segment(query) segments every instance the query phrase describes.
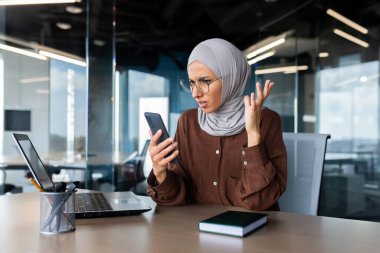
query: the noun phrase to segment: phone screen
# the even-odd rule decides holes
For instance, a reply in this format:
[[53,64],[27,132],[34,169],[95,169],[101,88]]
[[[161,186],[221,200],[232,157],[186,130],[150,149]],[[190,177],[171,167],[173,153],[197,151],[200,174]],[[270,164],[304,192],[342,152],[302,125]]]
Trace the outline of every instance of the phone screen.
[[[170,137],[166,128],[160,115],[161,114],[149,112],[145,112],[144,115],[146,119],[151,131],[153,135],[160,129],[162,130],[162,134],[159,139],[157,143],[157,144],[160,143]],[[177,163],[176,157],[172,162],[173,163]],[[173,152],[173,151],[166,155],[166,157],[172,154]]]
[[162,134],[158,142],[159,143],[165,140],[170,137],[166,128],[160,115],[161,114],[149,112],[145,112],[144,115],[146,119],[151,131],[153,135],[160,129],[162,130]]

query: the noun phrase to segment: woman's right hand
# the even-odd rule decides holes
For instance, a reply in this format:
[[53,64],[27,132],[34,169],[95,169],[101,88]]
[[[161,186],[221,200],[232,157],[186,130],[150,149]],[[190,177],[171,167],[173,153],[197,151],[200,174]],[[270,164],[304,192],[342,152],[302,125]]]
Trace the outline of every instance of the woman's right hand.
[[[167,171],[168,165],[174,158],[178,156],[179,151],[176,150],[177,144],[172,138],[168,138],[162,142],[158,144],[157,143],[159,139],[162,134],[162,130],[158,130],[154,136],[150,131],[151,141],[149,147],[149,151],[152,162],[153,172],[156,178],[158,184],[161,184],[165,179],[167,175]],[[164,157],[168,154],[174,150],[175,150],[171,155]]]

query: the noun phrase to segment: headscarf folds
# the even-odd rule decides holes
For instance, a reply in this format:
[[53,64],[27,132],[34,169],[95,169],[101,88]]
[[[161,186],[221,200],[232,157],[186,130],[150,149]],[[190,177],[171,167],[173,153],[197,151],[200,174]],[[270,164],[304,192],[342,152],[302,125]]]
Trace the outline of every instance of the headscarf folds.
[[198,119],[201,129],[213,136],[230,136],[240,133],[245,127],[243,93],[251,74],[251,69],[243,53],[231,43],[222,39],[209,39],[198,44],[193,50],[188,59],[188,66],[195,61],[199,61],[208,66],[214,73],[217,77],[221,77],[222,85],[222,92],[221,105],[215,112],[209,113],[204,113],[199,107],[198,112]]

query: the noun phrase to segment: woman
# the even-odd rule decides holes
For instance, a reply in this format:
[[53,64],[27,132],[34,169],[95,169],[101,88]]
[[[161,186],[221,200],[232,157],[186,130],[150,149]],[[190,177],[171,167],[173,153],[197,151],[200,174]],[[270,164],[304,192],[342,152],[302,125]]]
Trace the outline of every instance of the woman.
[[[179,120],[176,134],[174,140],[170,138],[157,145],[161,130],[152,137],[149,150],[153,165],[152,171],[148,178],[148,193],[159,205],[179,205],[191,202],[239,206],[254,210],[278,210],[277,200],[285,190],[287,173],[286,168],[286,153],[282,138],[280,118],[278,114],[263,106],[264,100],[268,97],[273,84],[266,80],[263,91],[259,83],[256,84],[256,96],[253,92],[250,96],[241,97],[250,76],[250,68],[243,53],[230,43],[221,39],[211,39],[198,44],[193,50],[188,61],[189,85],[192,91],[192,95],[199,105],[199,109],[193,109],[183,112]],[[178,163],[170,163],[177,157]],[[170,156],[164,157],[174,150]]]

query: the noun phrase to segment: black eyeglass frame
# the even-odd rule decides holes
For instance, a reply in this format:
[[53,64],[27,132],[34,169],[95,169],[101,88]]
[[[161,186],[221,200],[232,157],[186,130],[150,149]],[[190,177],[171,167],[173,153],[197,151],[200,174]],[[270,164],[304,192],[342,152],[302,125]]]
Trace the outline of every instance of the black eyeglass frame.
[[219,77],[215,79],[206,83],[207,87],[207,91],[205,92],[200,88],[198,86],[196,83],[196,82],[203,79],[199,79],[193,83],[195,83],[196,84],[192,84],[190,80],[189,79],[187,83],[185,80],[180,80],[180,85],[186,93],[192,93],[194,88],[195,87],[200,90],[203,94],[207,94],[208,93],[210,89],[210,85],[218,80],[222,79],[222,77]]

